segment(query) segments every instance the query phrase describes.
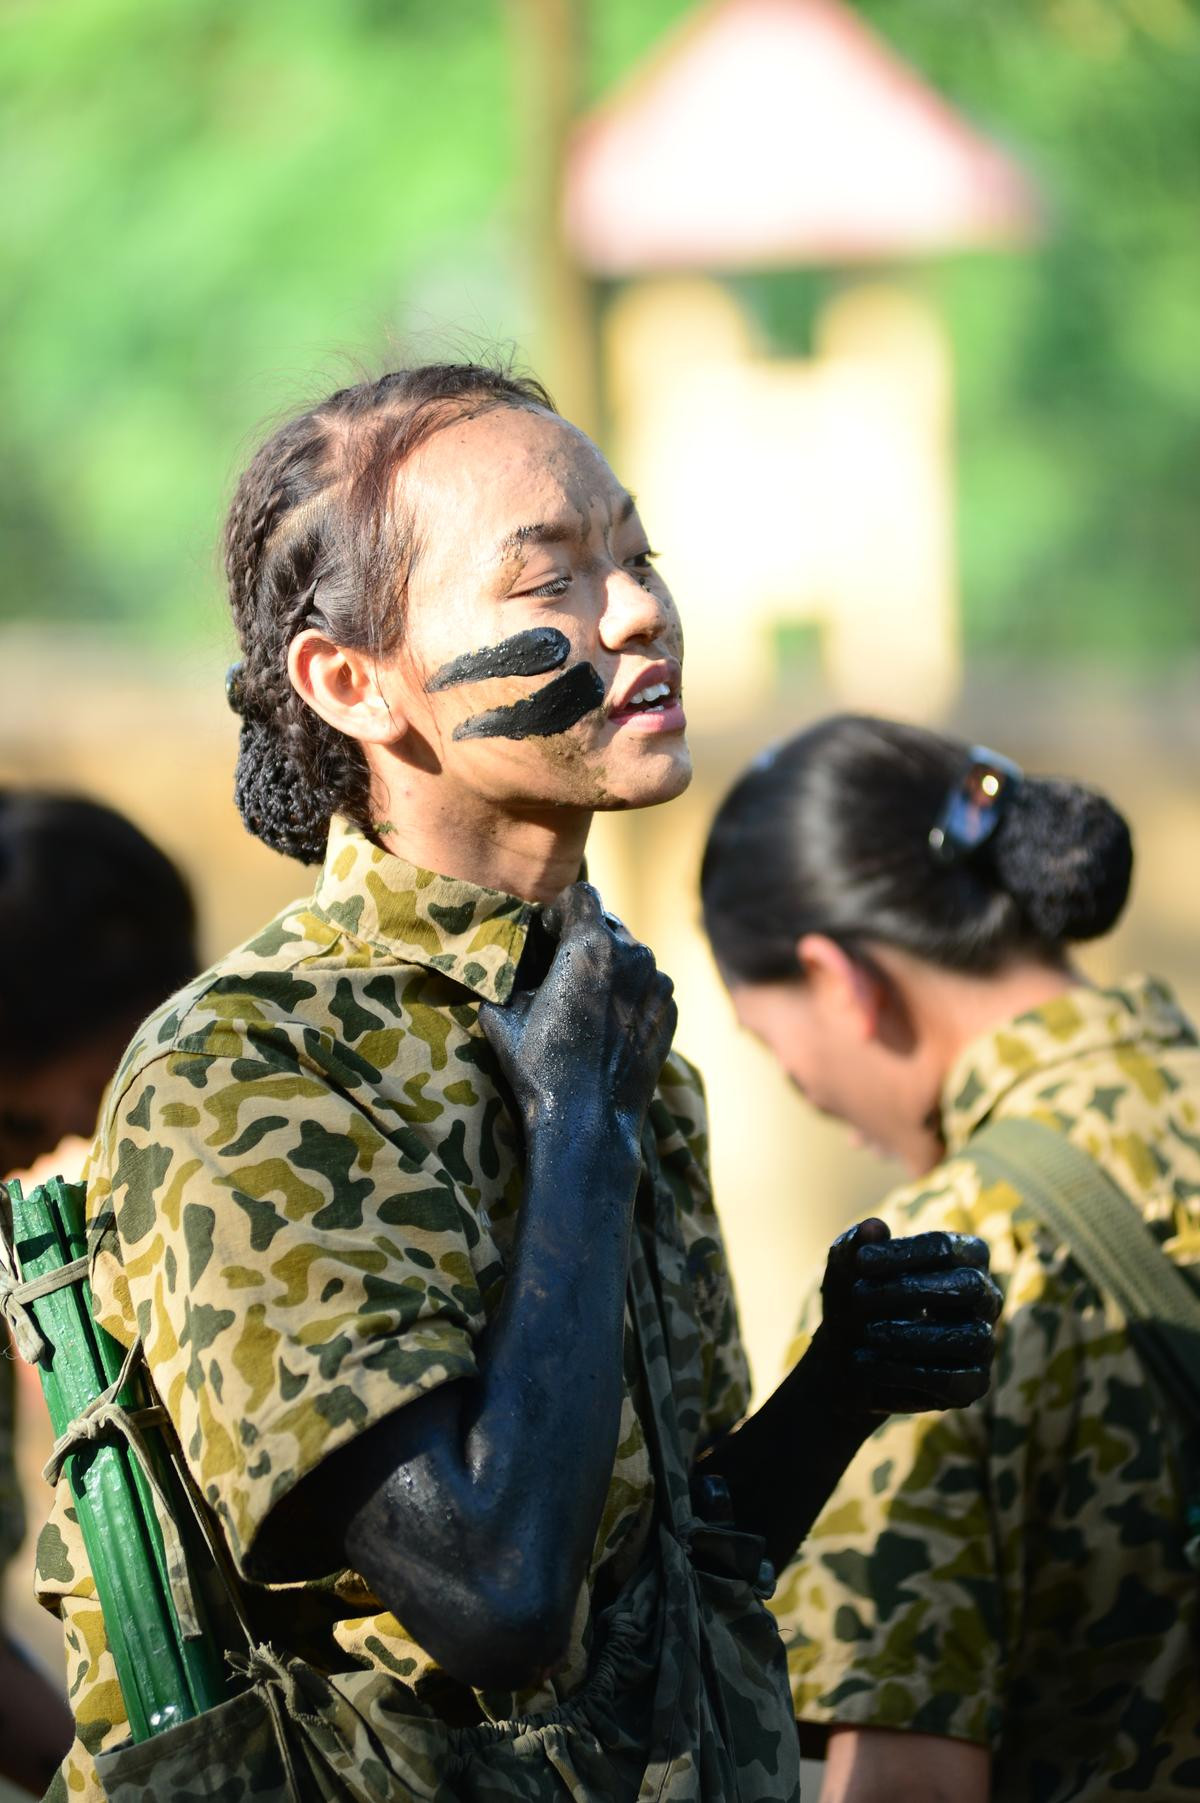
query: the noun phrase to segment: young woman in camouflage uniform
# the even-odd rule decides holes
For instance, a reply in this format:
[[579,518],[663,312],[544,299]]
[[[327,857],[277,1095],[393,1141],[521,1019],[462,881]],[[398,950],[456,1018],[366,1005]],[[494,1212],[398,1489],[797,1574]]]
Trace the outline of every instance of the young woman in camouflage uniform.
[[952,1230],[985,1238],[1006,1299],[992,1392],[969,1410],[889,1421],[863,1446],[773,1601],[786,1634],[797,1716],[832,1728],[822,1802],[1087,1803],[1136,1794],[1169,1803],[1200,1792],[1200,1690],[1195,1639],[1200,1598],[1168,1432],[1114,1304],[1091,1288],[1063,1243],[1026,1211],[1017,1188],[985,1178],[972,1159],[972,1136],[996,1119],[1041,1121],[1079,1147],[1134,1201],[1171,1257],[1188,1265],[1200,1250],[1200,1054],[1194,1030],[1161,983],[1134,978],[1109,991],[1091,987],[1069,964],[1067,945],[1106,932],[1126,901],[1132,854],[1127,826],[1104,799],[1067,782],[1023,777],[1004,759],[913,727],[843,715],[816,725],[759,762],[731,791],[712,827],[702,878],[707,929],[741,1021],[767,1044],[809,1100],[909,1167],[916,1181],[890,1196],[880,1213],[897,1231]]
[[[190,1470],[229,1550],[262,1646],[253,1667],[295,1725],[299,1792],[334,1798],[794,1798],[795,1737],[779,1638],[763,1605],[767,1556],[786,1559],[881,1407],[963,1401],[984,1387],[995,1298],[969,1236],[893,1246],[875,1224],[830,1256],[830,1330],[764,1413],[739,1430],[748,1384],[706,1168],[703,1101],[695,1072],[669,1050],[675,1017],[670,983],[578,878],[592,812],[668,801],[687,784],[678,620],[633,504],[590,441],[556,415],[541,387],[478,367],[405,371],[339,394],[280,429],[241,480],[226,529],[229,585],[243,656],[230,688],[242,725],[236,796],[248,827],[275,848],[322,867],[316,889],[147,1021],[119,1069],[94,1153],[89,1194],[97,1316],[125,1345],[137,1338]],[[41,1580],[66,1620],[79,1736],[60,1795],[99,1796],[94,1757],[127,1732],[70,1510],[61,1505],[42,1539]],[[249,1745],[207,1781],[226,1799],[279,1794],[271,1753]],[[886,1320],[941,1309],[911,1347],[900,1326],[866,1326],[865,1295]],[[146,1743],[152,1761],[183,1728]]]

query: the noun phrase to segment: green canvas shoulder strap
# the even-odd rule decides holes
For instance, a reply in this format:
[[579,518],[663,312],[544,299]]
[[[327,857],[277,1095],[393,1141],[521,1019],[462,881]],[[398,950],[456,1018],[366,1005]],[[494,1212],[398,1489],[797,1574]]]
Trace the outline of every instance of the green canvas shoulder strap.
[[1200,1296],[1164,1250],[1127,1194],[1094,1160],[1057,1130],[1035,1120],[1010,1118],[990,1122],[971,1139],[965,1151],[985,1178],[1006,1180],[1016,1190],[1032,1215],[1062,1240],[1093,1287],[1116,1302],[1159,1401],[1179,1469],[1187,1515],[1189,1561],[1200,1568]]

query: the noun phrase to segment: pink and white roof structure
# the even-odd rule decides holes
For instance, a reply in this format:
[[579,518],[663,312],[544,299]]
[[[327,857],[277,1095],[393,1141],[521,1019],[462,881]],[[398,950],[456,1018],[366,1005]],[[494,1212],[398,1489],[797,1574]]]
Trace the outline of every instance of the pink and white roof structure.
[[1037,231],[1039,208],[1030,180],[1006,152],[970,124],[838,0],[715,0],[687,21],[614,96],[581,123],[573,143],[566,181],[565,230],[581,264],[598,275],[617,276],[679,269],[708,270],[898,259],[962,248],[1021,244]]

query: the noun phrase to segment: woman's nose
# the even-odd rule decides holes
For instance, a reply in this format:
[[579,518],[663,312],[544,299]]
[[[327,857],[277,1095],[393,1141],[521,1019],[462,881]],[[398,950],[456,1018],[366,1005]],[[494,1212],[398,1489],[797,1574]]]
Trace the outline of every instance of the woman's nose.
[[664,598],[646,586],[627,569],[617,568],[609,575],[605,587],[605,604],[600,623],[600,638],[606,649],[617,651],[633,641],[653,639],[661,633],[670,616],[670,605]]

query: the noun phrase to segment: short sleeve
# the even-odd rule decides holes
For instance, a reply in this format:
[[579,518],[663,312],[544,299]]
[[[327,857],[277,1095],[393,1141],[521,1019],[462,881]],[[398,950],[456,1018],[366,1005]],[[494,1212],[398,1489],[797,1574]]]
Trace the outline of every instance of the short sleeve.
[[143,1068],[120,1098],[105,1128],[89,1191],[94,1285],[101,1322],[123,1342],[140,1335],[157,1389],[171,1416],[190,1470],[225,1527],[236,1564],[248,1576],[268,1575],[259,1537],[279,1501],[336,1449],[425,1391],[475,1371],[473,1344],[485,1319],[470,1252],[480,1233],[450,1168],[455,1159],[409,1127],[385,1136],[354,1102],[303,1067],[273,1070],[244,1060],[201,1058],[175,1051]]
[[[772,1603],[787,1645],[796,1715],[801,1719],[917,1731],[992,1744],[1000,1722],[1005,1600],[989,1497],[989,1399],[966,1410],[891,1416],[862,1447],[783,1578]],[[978,1233],[996,1205],[981,1197],[975,1171],[967,1163],[943,1168],[929,1183],[898,1193],[880,1212],[897,1235],[934,1229]],[[800,1356],[820,1319],[819,1285],[814,1284],[806,1300],[792,1359]]]

